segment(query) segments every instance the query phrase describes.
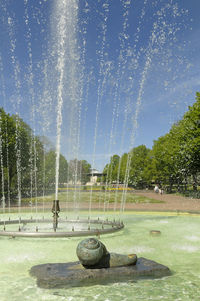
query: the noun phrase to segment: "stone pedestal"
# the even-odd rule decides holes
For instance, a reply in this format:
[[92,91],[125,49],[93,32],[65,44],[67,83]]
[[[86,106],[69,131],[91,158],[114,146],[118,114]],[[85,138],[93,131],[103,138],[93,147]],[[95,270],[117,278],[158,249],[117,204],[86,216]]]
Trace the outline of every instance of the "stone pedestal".
[[32,276],[37,278],[37,285],[42,288],[52,288],[93,285],[98,284],[107,284],[111,282],[123,282],[128,280],[132,280],[142,278],[157,278],[171,275],[169,268],[154,261],[149,260],[141,257],[137,261],[135,265],[119,267],[96,269],[87,269],[83,268],[79,262],[63,263],[55,263],[38,265],[31,268],[30,273]]

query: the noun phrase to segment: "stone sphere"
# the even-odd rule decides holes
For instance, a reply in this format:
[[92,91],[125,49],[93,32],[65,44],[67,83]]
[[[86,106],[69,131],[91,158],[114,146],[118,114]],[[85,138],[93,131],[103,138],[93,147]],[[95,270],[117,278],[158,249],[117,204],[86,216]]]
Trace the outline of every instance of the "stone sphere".
[[97,264],[107,252],[106,247],[98,240],[94,238],[87,238],[89,239],[85,239],[78,244],[76,251],[78,257],[81,264],[87,266],[91,266]]

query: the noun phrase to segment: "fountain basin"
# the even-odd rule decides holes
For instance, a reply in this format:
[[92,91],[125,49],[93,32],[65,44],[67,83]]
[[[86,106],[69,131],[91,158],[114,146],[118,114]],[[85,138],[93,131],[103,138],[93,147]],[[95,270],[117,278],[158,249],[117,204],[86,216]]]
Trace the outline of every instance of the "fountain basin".
[[142,278],[158,278],[171,275],[171,271],[168,267],[151,260],[142,257],[137,260],[136,264],[127,266],[109,268],[95,269],[87,269],[83,268],[79,261],[75,262],[65,263],[52,263],[44,264],[33,266],[30,270],[30,275],[37,278],[37,285],[42,288],[54,288],[69,287],[76,286],[74,287],[82,286],[116,282],[124,282],[124,281]]
[[[200,281],[199,275],[200,265],[199,259],[200,243],[200,237],[199,228],[200,216],[192,214],[178,214],[174,212],[134,212],[129,211],[123,215],[123,219],[125,226],[122,230],[111,234],[102,235],[101,240],[108,248],[114,252],[124,254],[129,254],[136,253],[139,259],[143,257],[162,264],[168,267],[172,272],[171,276],[155,278],[150,276],[143,276],[138,278],[130,277],[111,282],[107,280],[98,280],[98,285],[90,285],[88,280],[88,285],[53,288],[46,288],[38,287],[36,283],[36,279],[30,275],[30,271],[33,266],[51,263],[62,263],[73,262],[77,261],[75,252],[77,245],[82,238],[73,237],[67,238],[37,238],[31,239],[23,237],[17,237],[13,239],[6,237],[0,237],[1,244],[0,291],[0,300],[8,300],[12,299],[17,301],[26,300],[53,300],[58,301],[62,300],[81,301],[89,300],[94,301],[110,300],[114,301],[125,300],[129,301],[152,300],[181,300],[185,301],[192,300],[198,300]],[[161,235],[149,235],[149,231],[153,229],[161,231]],[[92,212],[92,218],[103,218],[103,216]],[[87,218],[87,212],[81,212],[80,219]],[[16,220],[19,214],[11,214],[11,220]],[[113,220],[113,213],[109,213],[106,217]],[[1,219],[5,219],[5,215],[1,215]],[[73,215],[69,215],[69,219],[72,219]]]

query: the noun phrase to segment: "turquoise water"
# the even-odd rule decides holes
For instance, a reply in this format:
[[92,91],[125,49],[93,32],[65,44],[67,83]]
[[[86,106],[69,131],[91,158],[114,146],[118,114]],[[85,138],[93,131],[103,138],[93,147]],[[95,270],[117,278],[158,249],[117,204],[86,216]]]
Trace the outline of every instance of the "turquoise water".
[[[42,289],[37,287],[35,279],[29,276],[29,269],[34,265],[45,263],[76,261],[76,247],[81,238],[48,238],[44,239],[16,238],[15,239],[3,237],[0,238],[0,251],[1,255],[0,272],[0,301],[11,300],[15,301],[22,300],[65,300],[69,301],[100,300],[108,301],[129,300],[167,300],[172,301],[177,300],[200,300],[200,217],[198,216],[171,216],[151,214],[141,214],[127,213],[122,217],[126,227],[118,233],[106,235],[101,237],[101,241],[106,245],[109,251],[127,254],[132,253],[136,253],[140,257],[145,257],[156,261],[169,267],[173,272],[172,276],[167,277],[160,279],[148,279],[103,285],[98,285],[85,287],[62,289]],[[149,230],[161,230],[161,236],[155,236],[149,235]]]

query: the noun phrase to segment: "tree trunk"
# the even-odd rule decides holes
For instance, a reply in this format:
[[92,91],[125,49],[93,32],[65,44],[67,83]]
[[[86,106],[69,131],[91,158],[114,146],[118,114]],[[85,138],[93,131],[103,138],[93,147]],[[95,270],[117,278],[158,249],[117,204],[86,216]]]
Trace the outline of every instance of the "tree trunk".
[[194,175],[193,176],[193,190],[196,191],[197,191],[197,178],[196,174]]
[[169,193],[172,193],[173,183],[172,179],[171,181],[170,179],[169,188]]

